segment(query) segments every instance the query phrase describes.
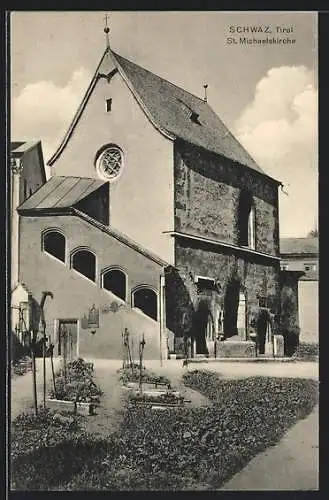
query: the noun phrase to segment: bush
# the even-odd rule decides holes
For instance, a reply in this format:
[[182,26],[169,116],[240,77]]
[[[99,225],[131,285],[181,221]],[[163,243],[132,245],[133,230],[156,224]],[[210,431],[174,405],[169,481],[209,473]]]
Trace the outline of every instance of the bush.
[[286,331],[284,335],[284,352],[285,356],[291,356],[295,353],[298,346],[299,340],[299,334],[300,332],[298,327],[295,328],[287,331]]
[[316,361],[318,360],[319,352],[319,347],[318,343],[313,343],[301,342],[301,344],[300,342],[296,351],[296,356],[299,360],[310,361]]
[[32,370],[32,361],[30,357],[28,356],[22,356],[22,357],[11,364],[11,375],[18,375],[18,376],[26,374],[27,372]]
[[27,346],[22,345],[16,333],[12,331],[10,335],[11,347],[11,362],[16,363],[22,358],[29,355],[30,353],[29,347]]

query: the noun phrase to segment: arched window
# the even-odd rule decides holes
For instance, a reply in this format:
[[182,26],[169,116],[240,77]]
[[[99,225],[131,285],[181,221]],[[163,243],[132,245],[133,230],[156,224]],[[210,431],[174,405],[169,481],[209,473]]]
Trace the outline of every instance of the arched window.
[[255,208],[253,204],[252,204],[250,208],[250,210],[248,218],[248,245],[250,248],[255,249]]
[[111,269],[103,273],[102,278],[102,284],[103,288],[111,292],[121,299],[125,301],[126,299],[126,276],[124,272],[119,269]]
[[89,279],[95,282],[96,270],[96,258],[94,254],[90,251],[85,249],[81,249],[74,252],[72,255],[71,267]]
[[238,244],[242,246],[247,246],[255,250],[256,243],[255,224],[255,209],[253,201],[251,194],[243,190],[240,195],[238,211]]
[[42,239],[42,247],[43,251],[44,251],[60,260],[60,261],[65,262],[66,245],[65,236],[58,231],[54,230],[49,230],[43,234]]
[[145,314],[151,318],[157,321],[158,314],[157,309],[157,294],[151,289],[147,287],[141,287],[132,292],[132,306],[141,310]]

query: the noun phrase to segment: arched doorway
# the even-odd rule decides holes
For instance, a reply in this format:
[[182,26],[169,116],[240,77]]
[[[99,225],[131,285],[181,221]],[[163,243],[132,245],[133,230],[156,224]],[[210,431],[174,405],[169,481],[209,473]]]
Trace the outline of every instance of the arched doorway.
[[196,310],[194,314],[193,321],[193,335],[195,343],[195,354],[208,354],[207,341],[207,335],[208,329],[210,333],[209,318],[211,315],[208,305],[206,301],[200,301]]

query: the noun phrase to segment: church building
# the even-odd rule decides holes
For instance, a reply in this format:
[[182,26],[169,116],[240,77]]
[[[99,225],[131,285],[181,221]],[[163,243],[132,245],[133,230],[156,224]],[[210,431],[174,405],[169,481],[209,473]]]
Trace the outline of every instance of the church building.
[[72,356],[107,358],[122,358],[122,334],[127,327],[135,347],[144,333],[145,339],[145,357],[151,359],[168,358],[169,354],[183,352],[184,337],[191,340],[191,355],[213,356],[220,351],[225,354],[225,345],[237,345],[237,352],[246,353],[254,343],[250,340],[255,330],[255,319],[260,307],[266,307],[279,318],[282,277],[280,273],[278,197],[280,182],[265,173],[227,128],[204,99],[199,98],[119,55],[107,47],[79,107],[62,141],[48,163],[52,177],[20,204],[19,279],[38,300],[46,289],[54,294],[44,307],[48,336],[55,345],[55,354],[60,355],[65,347]]

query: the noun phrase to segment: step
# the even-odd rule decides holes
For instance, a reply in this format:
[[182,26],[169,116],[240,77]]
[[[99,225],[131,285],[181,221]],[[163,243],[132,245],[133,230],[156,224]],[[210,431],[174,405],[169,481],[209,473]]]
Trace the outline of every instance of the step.
[[249,357],[251,358],[245,357],[238,358],[220,357],[222,358],[216,357],[218,358],[192,358],[188,359],[188,363],[191,364],[203,363],[216,362],[244,362],[248,363],[253,362],[253,363],[258,362],[295,362],[296,360],[295,358],[287,357],[275,357],[277,358],[269,357]]

